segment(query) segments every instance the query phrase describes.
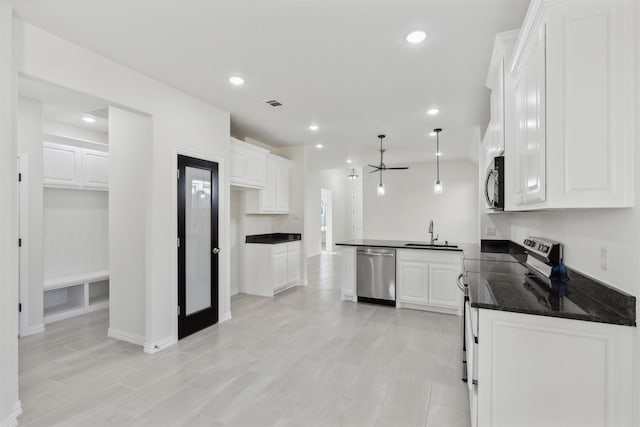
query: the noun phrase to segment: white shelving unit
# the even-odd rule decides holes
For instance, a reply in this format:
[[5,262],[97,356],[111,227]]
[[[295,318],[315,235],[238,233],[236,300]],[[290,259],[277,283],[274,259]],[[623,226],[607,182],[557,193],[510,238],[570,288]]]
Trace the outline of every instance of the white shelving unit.
[[49,279],[44,280],[44,320],[45,324],[54,322],[87,313],[107,308],[109,301],[109,271],[99,271],[90,273]]

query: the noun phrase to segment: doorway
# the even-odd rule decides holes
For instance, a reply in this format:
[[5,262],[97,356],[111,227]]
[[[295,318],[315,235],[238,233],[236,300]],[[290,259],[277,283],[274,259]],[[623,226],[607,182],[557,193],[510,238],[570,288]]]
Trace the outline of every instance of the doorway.
[[219,198],[218,163],[186,156],[178,155],[178,327],[178,339],[183,338],[218,322],[218,290],[219,218]]
[[321,251],[333,252],[333,237],[332,192],[326,189],[321,189],[321,210],[320,215]]

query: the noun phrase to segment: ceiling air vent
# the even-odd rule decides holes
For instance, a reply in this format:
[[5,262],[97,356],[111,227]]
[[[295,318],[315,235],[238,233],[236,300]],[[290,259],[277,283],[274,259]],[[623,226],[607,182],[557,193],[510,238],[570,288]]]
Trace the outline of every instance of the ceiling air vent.
[[87,114],[108,120],[109,114],[108,107],[106,106],[92,111],[87,112]]
[[283,105],[283,104],[276,100],[267,100],[265,102],[273,107],[278,107]]

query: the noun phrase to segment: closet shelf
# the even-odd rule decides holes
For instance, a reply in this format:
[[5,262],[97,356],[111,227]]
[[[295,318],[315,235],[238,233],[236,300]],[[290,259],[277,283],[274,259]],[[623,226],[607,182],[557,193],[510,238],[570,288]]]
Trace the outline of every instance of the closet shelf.
[[75,275],[64,276],[55,278],[47,279],[44,280],[44,290],[49,290],[67,287],[80,284],[105,280],[109,280],[109,273],[108,269],[103,271],[99,271]]

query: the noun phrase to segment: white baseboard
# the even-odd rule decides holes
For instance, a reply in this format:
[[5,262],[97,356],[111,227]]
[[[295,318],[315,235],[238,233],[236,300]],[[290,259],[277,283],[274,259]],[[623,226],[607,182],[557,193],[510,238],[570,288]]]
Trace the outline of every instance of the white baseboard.
[[108,337],[120,340],[134,344],[144,346],[144,337],[136,334],[132,334],[128,332],[123,331],[112,328],[108,328]]
[[44,323],[36,325],[27,327],[21,329],[20,333],[20,337],[24,337],[32,335],[43,332],[45,331],[45,327]]
[[322,253],[320,252],[316,252],[312,253],[308,253],[307,255],[307,259],[308,258],[320,255]]
[[167,348],[177,343],[177,338],[169,337],[154,343],[144,343],[144,352],[151,354],[158,352]]
[[222,323],[232,319],[232,315],[230,311],[228,312],[223,314],[219,320],[219,323]]
[[239,294],[239,288],[234,288],[236,289],[231,289],[230,294],[230,296],[233,296]]
[[18,425],[18,423],[17,419],[22,413],[21,403],[19,399],[18,401],[14,403],[13,408],[11,413],[0,425],[2,427],[14,427]]

